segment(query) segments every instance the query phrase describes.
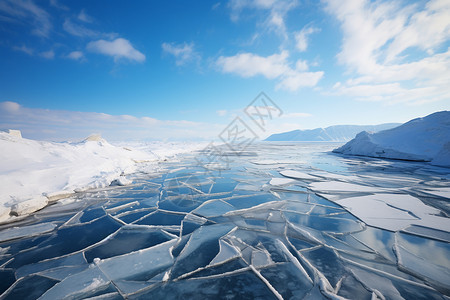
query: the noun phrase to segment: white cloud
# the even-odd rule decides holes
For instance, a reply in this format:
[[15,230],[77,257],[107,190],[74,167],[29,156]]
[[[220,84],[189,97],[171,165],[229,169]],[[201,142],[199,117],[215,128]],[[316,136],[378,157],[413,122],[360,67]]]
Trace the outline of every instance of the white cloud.
[[7,101],[9,102],[0,102],[0,128],[9,129],[18,129],[22,131],[24,137],[36,139],[53,140],[79,140],[95,132],[101,133],[108,140],[152,140],[156,139],[163,140],[172,139],[176,140],[199,139],[213,139],[226,126],[222,124],[210,124],[181,120],[159,120],[148,116],[140,117],[128,115],[112,115],[103,113],[70,111],[32,108],[25,107],[15,102]]
[[387,50],[387,60],[388,62],[396,59],[399,54],[411,47],[417,47],[430,53],[434,53],[435,49],[449,39],[450,35],[450,2],[446,0],[441,0],[437,1],[430,1],[426,3],[424,10],[415,13],[411,15],[409,22],[405,25],[401,31],[394,39]]
[[243,77],[252,77],[256,75],[262,75],[269,79],[273,79],[278,77],[290,70],[287,64],[287,59],[289,55],[288,51],[283,51],[279,54],[274,54],[270,56],[264,57],[251,53],[242,53],[232,56],[227,57],[221,56],[217,59],[217,64],[221,67],[223,72],[228,73],[236,73]]
[[34,54],[34,50],[31,48],[27,47],[24,45],[20,46],[22,47],[16,47],[18,46],[13,47],[13,50],[20,51],[25,53],[29,55],[33,55]]
[[78,20],[88,23],[92,23],[93,22],[93,18],[87,14],[85,14],[87,13],[83,10],[82,9],[78,16]]
[[286,29],[285,20],[287,13],[298,5],[298,0],[231,0],[228,5],[231,9],[231,18],[234,22],[238,21],[242,13],[246,9],[250,9],[264,11],[269,11],[269,14],[264,14],[264,21],[260,24],[268,29],[276,32],[286,40],[288,36]]
[[82,38],[86,37],[91,38],[98,38],[115,39],[118,35],[115,33],[108,33],[102,32],[88,28],[85,26],[93,22],[93,18],[89,16],[82,10],[80,14],[75,18],[66,18],[63,23],[63,29],[68,33],[74,36],[80,37]]
[[416,104],[442,100],[448,98],[450,91],[450,49],[442,50],[442,46],[450,40],[450,2],[446,0],[435,0],[429,1],[422,5],[418,3],[401,7],[402,3],[398,1],[382,2],[370,2],[366,0],[356,0],[345,2],[334,0],[327,0],[326,10],[336,17],[341,24],[343,35],[342,47],[337,57],[339,62],[347,67],[352,78],[335,89],[338,94],[352,96],[358,99],[374,101],[384,101],[388,103],[407,103]]
[[161,46],[163,51],[174,56],[176,60],[176,65],[180,66],[185,64],[191,61],[200,59],[200,57],[198,53],[194,50],[194,44],[192,43],[175,44],[173,43],[163,43]]
[[39,55],[44,58],[49,59],[53,59],[55,56],[55,54],[53,50],[48,50],[50,51],[41,52]]
[[272,8],[272,7],[275,2],[275,0],[268,0],[264,1],[256,0],[231,0],[228,4],[231,10],[231,19],[234,21],[238,21],[239,17],[243,10],[247,8],[254,9],[268,9]]
[[25,22],[31,24],[33,27],[32,33],[36,35],[44,37],[48,37],[51,29],[52,29],[52,25],[50,21],[50,15],[43,9],[36,5],[33,1],[29,0],[5,0],[0,2],[0,12],[7,15],[10,18],[16,20]]
[[321,78],[323,77],[324,73],[323,71],[313,72],[307,72],[289,71],[276,86],[277,89],[283,89],[293,91],[295,91],[302,87],[312,87],[316,86]]
[[277,88],[295,91],[302,87],[310,87],[315,86],[322,77],[324,73],[322,71],[316,72],[303,72],[307,66],[301,61],[297,63],[296,69],[292,69],[289,65],[288,59],[289,55],[288,51],[283,51],[279,54],[275,54],[265,57],[250,53],[241,53],[234,56],[226,57],[223,56],[219,57],[216,63],[224,73],[234,73],[246,78],[261,75],[269,79],[279,79],[279,83],[277,84]]
[[279,12],[275,11],[272,11],[270,16],[268,20],[268,24],[278,31],[284,38],[287,38],[285,22],[284,21],[284,15]]
[[7,101],[3,102],[0,102],[0,110],[2,110],[9,113],[14,113],[19,111],[21,107],[21,105],[15,102]]
[[100,33],[96,31],[86,28],[85,26],[74,23],[70,18],[66,19],[65,20],[63,24],[63,29],[70,34],[75,36],[82,37],[95,37],[100,35]]
[[84,55],[82,51],[73,51],[67,55],[67,59],[68,58],[75,60],[79,60],[84,58]]
[[308,62],[305,60],[303,60],[299,59],[298,61],[297,59],[296,66],[296,70],[301,71],[307,71],[309,69]]
[[67,11],[70,9],[66,6],[62,4],[57,0],[50,0],[50,5],[59,9],[61,9]]
[[299,51],[303,52],[307,50],[308,44],[308,36],[314,33],[319,32],[320,32],[320,29],[313,27],[304,27],[301,31],[294,33],[295,38],[296,42],[296,47]]
[[144,54],[134,48],[128,40],[122,38],[118,38],[112,41],[99,40],[88,43],[87,50],[98,53],[113,57],[116,62],[122,58],[134,61],[140,62],[144,62],[146,58]]
[[361,101],[366,101],[375,102],[373,101],[385,102],[389,104],[395,104],[404,103],[414,105],[418,105],[450,98],[450,89],[443,89],[431,86],[408,88],[403,88],[399,83],[395,82],[394,83],[374,84],[339,85],[335,87],[333,94],[349,96]]

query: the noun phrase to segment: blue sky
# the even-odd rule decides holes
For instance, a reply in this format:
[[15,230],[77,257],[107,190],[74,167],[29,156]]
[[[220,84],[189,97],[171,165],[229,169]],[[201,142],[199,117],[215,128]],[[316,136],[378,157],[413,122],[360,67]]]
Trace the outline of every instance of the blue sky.
[[402,1],[326,0],[322,1],[298,0],[164,1],[128,1],[0,0],[0,129],[19,128],[27,137],[54,140],[79,138],[92,132],[98,132],[111,139],[212,139],[263,90],[285,112],[281,117],[273,120],[261,138],[271,133],[341,124],[376,124],[388,122],[402,122],[450,107],[450,1]]

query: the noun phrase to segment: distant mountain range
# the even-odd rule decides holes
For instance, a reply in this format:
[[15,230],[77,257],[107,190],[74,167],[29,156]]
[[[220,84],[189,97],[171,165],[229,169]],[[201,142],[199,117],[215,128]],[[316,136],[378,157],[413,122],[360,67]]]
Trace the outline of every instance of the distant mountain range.
[[359,133],[363,131],[376,132],[393,128],[402,124],[400,123],[384,123],[386,124],[374,125],[339,125],[323,128],[319,128],[307,130],[295,130],[283,133],[273,134],[264,140],[266,141],[317,141],[340,142],[346,142],[354,138]]

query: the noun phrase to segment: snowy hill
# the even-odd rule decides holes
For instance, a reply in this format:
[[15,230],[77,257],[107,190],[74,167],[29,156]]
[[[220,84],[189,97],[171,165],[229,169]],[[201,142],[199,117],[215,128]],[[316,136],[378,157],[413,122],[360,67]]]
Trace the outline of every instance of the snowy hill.
[[332,126],[325,128],[319,128],[308,130],[296,130],[277,134],[273,134],[264,141],[320,141],[341,142],[345,142],[350,140],[354,138],[359,132],[366,131],[377,132],[379,131],[393,128],[401,124],[397,123],[385,123],[387,124],[373,125],[340,125]]
[[67,142],[61,143],[46,142],[27,139],[0,131],[0,182],[2,183],[0,191],[0,222],[6,221],[17,216],[26,215],[45,207],[49,202],[66,197],[76,192],[115,185],[124,185],[132,183],[125,175],[135,172],[139,165],[139,170],[154,166],[142,162],[157,162],[179,153],[192,151],[200,148],[201,144],[151,143],[142,144],[132,148],[112,145],[97,135],[91,136],[82,142],[72,143]]
[[341,147],[332,151],[338,153],[375,157],[397,159],[420,161],[429,161],[433,164],[443,166],[450,166],[450,111],[440,111],[422,118],[414,119],[398,127],[376,133],[361,132],[352,140]]

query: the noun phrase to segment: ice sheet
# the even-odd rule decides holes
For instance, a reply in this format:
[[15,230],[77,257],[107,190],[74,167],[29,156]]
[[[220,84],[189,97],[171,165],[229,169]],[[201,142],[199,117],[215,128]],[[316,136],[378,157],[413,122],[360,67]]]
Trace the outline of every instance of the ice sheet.
[[90,296],[94,296],[97,292],[107,290],[110,284],[110,280],[96,267],[93,267],[86,270],[68,277],[54,286],[43,294],[39,299],[43,300],[48,299],[59,299],[63,298],[74,299],[79,299],[86,298]]
[[[450,294],[445,279],[450,269],[450,252],[446,199],[426,192],[450,189],[449,177],[440,169],[361,158],[345,158],[325,152],[331,145],[304,146],[271,144],[251,146],[248,150],[253,156],[234,156],[227,170],[207,172],[198,165],[195,153],[188,153],[178,160],[160,161],[157,172],[141,172],[128,175],[133,184],[74,194],[70,201],[57,202],[30,216],[15,217],[16,223],[0,225],[0,261],[1,289],[9,291],[0,297],[44,294],[43,298],[142,299],[218,298],[311,299],[371,298],[442,299]],[[281,172],[289,170],[308,175],[311,179],[279,177]],[[273,161],[277,164],[254,164]]]
[[406,228],[411,225],[418,225],[435,229],[447,231],[450,230],[450,219],[438,216],[440,210],[426,205],[418,199],[410,195],[394,194],[378,194],[374,195],[348,198],[335,201],[347,209],[353,214],[369,225],[393,231],[397,231]]
[[119,279],[124,280],[135,280],[144,281],[151,278],[165,268],[172,264],[174,259],[171,252],[178,239],[174,239],[149,248],[102,260],[95,261],[95,263],[104,274],[111,280],[115,280]]

